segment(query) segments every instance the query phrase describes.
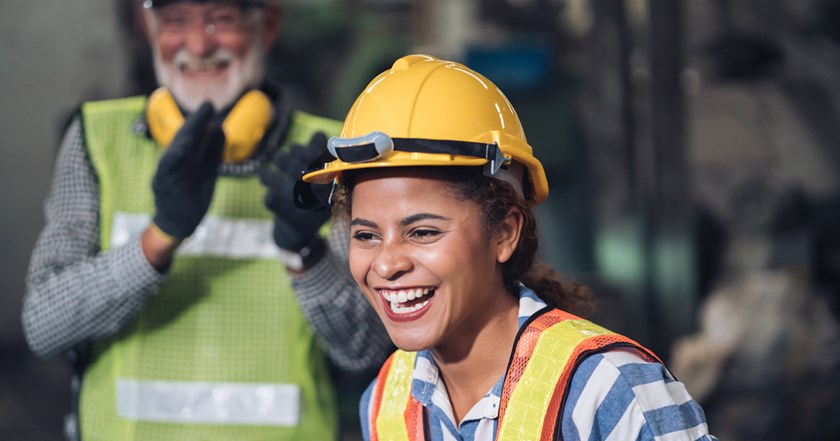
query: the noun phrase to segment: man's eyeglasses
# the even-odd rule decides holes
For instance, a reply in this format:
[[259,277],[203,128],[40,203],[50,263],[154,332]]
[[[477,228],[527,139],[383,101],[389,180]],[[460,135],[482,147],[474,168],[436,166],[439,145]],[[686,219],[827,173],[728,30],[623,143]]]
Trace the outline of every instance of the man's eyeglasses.
[[201,19],[204,31],[209,34],[240,31],[248,27],[252,22],[254,6],[246,2],[219,2],[219,4],[212,6],[200,13],[196,12],[177,3],[156,7],[152,9],[155,21],[160,31],[173,34],[182,34],[194,28],[197,20]]

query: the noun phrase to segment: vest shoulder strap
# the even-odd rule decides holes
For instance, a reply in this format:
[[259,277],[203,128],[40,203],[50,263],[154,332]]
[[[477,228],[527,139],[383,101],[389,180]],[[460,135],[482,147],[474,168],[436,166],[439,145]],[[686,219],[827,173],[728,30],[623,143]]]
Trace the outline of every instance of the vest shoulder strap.
[[522,330],[516,341],[503,386],[497,430],[497,440],[516,439],[553,440],[557,418],[565,401],[570,380],[580,362],[590,354],[612,350],[627,350],[641,355],[644,359],[654,362],[659,362],[655,355],[632,340],[593,323],[558,309],[546,308],[541,313],[537,313],[530,323]]
[[[114,194],[123,175],[116,165],[116,157],[129,151],[136,153],[134,146],[155,146],[152,141],[132,131],[133,124],[142,114],[146,101],[144,95],[125,98],[86,102],[81,107],[81,119],[85,149],[98,180],[100,204],[100,248],[105,249],[110,247],[112,219],[114,209],[113,204],[121,196]],[[140,161],[133,161],[132,170],[142,166]],[[155,148],[147,149],[146,154],[154,154]]]
[[288,130],[284,135],[282,143],[284,145],[299,144],[306,145],[315,133],[323,132],[328,138],[338,134],[341,130],[343,122],[314,115],[298,110],[293,110],[289,118]]
[[416,353],[397,350],[388,359],[380,370],[372,396],[372,410],[369,416],[369,422],[371,441],[402,441],[422,441],[424,438],[422,405],[411,396],[411,389]]

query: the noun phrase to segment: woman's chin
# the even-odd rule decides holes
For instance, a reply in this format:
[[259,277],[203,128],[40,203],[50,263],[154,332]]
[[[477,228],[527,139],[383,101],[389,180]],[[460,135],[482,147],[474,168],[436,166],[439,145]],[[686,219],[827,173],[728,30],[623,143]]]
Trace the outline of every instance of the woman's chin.
[[394,331],[389,328],[389,336],[396,346],[403,351],[412,352],[428,349],[433,345],[429,338],[425,336],[411,335],[403,331]]

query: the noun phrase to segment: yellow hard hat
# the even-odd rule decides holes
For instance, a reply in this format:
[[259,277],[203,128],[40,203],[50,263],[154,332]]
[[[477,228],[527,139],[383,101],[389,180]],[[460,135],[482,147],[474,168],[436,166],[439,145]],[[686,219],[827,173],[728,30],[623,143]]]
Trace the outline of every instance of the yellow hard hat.
[[[330,139],[328,147],[335,160],[324,164],[322,168],[306,171],[302,177],[303,182],[324,184],[339,180],[342,171],[368,168],[418,166],[469,166],[484,167],[484,174],[509,181],[533,205],[540,203],[548,196],[548,185],[543,167],[533,154],[515,110],[501,91],[485,77],[461,64],[425,55],[410,55],[397,60],[390,69],[373,79],[351,107],[339,136]],[[527,180],[522,172],[523,166],[527,173]]]

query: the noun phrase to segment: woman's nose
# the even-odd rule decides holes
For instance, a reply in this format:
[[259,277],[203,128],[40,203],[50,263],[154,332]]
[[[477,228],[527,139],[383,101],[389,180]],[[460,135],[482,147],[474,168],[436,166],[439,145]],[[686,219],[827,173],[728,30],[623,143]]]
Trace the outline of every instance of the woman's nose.
[[412,269],[413,265],[411,260],[401,245],[399,244],[386,245],[382,246],[374,261],[372,266],[375,273],[384,280],[393,280]]

